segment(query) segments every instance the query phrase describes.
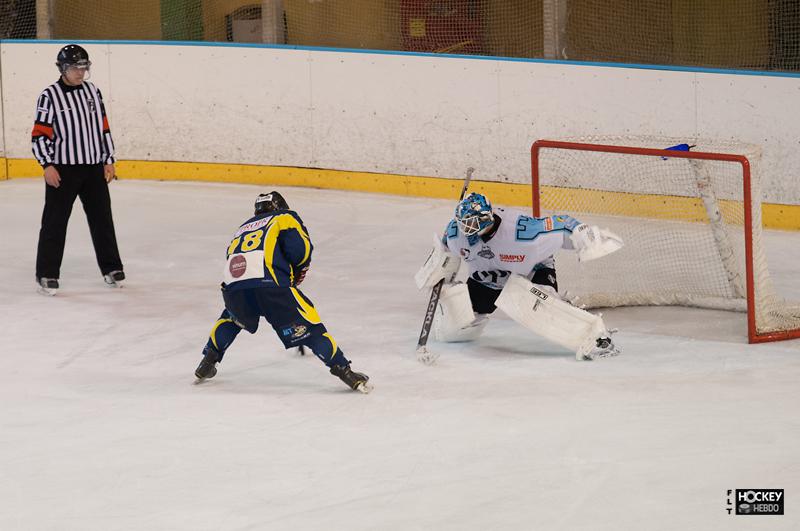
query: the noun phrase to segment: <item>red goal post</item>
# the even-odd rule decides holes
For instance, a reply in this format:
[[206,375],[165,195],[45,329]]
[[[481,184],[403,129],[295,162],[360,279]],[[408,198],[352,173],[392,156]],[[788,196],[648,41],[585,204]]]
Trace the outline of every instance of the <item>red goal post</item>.
[[573,283],[577,284],[577,303],[591,307],[669,305],[747,311],[748,340],[753,343],[800,338],[800,307],[788,304],[777,296],[767,268],[762,236],[760,179],[751,162],[760,158],[760,149],[753,145],[696,141],[699,151],[680,151],[663,149],[683,142],[670,137],[596,137],[574,141],[538,140],[531,145],[532,206],[535,217],[544,211],[573,214],[579,219],[606,226],[620,234],[627,244],[624,249],[603,259],[581,265],[578,273],[576,262],[559,257],[559,280],[563,270],[573,277],[564,283],[568,291]]

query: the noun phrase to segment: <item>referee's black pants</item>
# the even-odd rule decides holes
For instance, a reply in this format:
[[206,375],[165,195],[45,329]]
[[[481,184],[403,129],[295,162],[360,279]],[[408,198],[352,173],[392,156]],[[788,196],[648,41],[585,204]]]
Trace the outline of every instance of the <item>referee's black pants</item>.
[[61,181],[58,188],[47,185],[39,239],[36,266],[36,277],[59,279],[64,250],[68,223],[76,196],[80,197],[87,219],[98,264],[103,275],[123,269],[118,249],[113,222],[109,192],[102,164],[95,165],[56,165]]

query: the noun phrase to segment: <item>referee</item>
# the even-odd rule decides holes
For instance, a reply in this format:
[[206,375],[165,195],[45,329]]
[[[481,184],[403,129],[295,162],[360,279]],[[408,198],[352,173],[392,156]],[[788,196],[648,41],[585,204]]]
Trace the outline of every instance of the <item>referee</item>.
[[38,98],[35,121],[32,133],[32,148],[34,156],[43,168],[46,185],[45,201],[38,244],[36,267],[36,280],[41,294],[55,295],[59,287],[60,269],[64,251],[67,226],[75,199],[80,197],[87,219],[98,264],[107,285],[120,288],[125,277],[117,244],[113,222],[108,184],[115,176],[113,143],[101,94],[98,88],[84,79],[88,74],[91,64],[85,48],[72,44],[64,47],[58,52],[56,65],[61,75],[59,80],[46,88]]

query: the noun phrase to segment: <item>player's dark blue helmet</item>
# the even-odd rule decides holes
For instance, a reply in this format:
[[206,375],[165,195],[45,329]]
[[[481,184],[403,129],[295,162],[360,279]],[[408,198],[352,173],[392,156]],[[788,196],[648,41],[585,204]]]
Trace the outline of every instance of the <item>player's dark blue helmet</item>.
[[71,67],[76,68],[89,69],[91,65],[88,53],[83,47],[75,44],[71,44],[63,47],[58,53],[56,65],[62,74],[66,72],[67,68]]
[[486,197],[478,193],[473,192],[463,199],[457,206],[455,212],[455,217],[460,229],[466,236],[470,236],[483,233],[493,224],[493,214],[491,205]]
[[257,215],[282,210],[289,210],[288,204],[281,194],[276,191],[265,194],[260,194],[255,202],[254,214]]

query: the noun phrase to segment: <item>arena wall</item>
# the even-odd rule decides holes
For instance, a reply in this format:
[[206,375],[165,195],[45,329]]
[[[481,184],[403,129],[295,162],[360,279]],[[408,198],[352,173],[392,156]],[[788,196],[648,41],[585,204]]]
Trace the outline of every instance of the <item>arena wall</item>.
[[[122,178],[187,179],[329,187],[450,198],[467,166],[474,166],[481,185],[510,198],[506,203],[529,204],[530,144],[534,139],[590,135],[657,135],[727,139],[763,145],[764,194],[782,218],[800,206],[800,122],[794,102],[800,94],[800,76],[556,62],[241,45],[207,45],[203,43],[85,42],[93,62],[92,77],[104,94],[120,162],[118,170]],[[0,42],[0,58],[4,171],[9,178],[41,175],[30,151],[30,132],[37,94],[58,75],[53,62],[62,42]]]

